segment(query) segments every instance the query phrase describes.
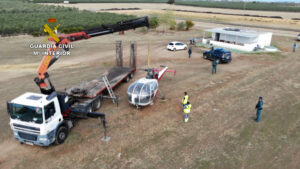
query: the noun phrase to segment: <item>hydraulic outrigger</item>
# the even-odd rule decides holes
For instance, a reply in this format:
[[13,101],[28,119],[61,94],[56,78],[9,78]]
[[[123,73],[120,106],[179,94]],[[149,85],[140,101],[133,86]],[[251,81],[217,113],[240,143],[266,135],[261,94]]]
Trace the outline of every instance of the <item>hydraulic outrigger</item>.
[[[39,87],[42,94],[32,93],[28,92],[18,97],[7,103],[7,108],[11,118],[10,123],[12,129],[14,133],[14,137],[22,143],[34,144],[36,145],[47,146],[53,143],[60,144],[66,139],[69,131],[73,126],[76,119],[89,117],[102,119],[104,130],[106,136],[106,127],[105,114],[93,112],[101,107],[102,93],[103,91],[107,90],[107,87],[102,85],[96,85],[92,82],[83,90],[76,90],[79,88],[70,89],[69,92],[57,92],[51,82],[50,77],[47,71],[59,58],[60,56],[48,55],[44,56],[38,69],[37,76],[34,80]],[[94,37],[127,30],[145,26],[149,27],[148,17],[139,18],[130,20],[122,21],[112,25],[103,25],[97,28],[70,34],[58,36],[59,41],[55,43],[55,47],[47,49],[50,51],[55,51],[59,49],[58,46],[62,44],[66,45],[72,42],[80,40],[87,39]],[[136,68],[117,67],[110,70],[110,72],[107,76],[107,81],[111,81],[113,87],[132,76]],[[48,40],[54,41],[53,37]],[[66,48],[64,50],[68,51],[70,49]],[[99,80],[96,84],[100,84]]]

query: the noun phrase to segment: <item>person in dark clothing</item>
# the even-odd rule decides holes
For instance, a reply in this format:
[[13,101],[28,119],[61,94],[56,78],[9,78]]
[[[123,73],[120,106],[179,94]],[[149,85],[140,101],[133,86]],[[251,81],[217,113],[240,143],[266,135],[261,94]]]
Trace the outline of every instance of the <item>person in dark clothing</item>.
[[255,107],[256,111],[257,109],[256,118],[256,122],[259,122],[260,121],[261,113],[263,109],[263,97],[260,96],[258,102]]
[[217,59],[214,58],[212,62],[212,74],[216,74],[218,62]]
[[293,52],[295,52],[297,47],[297,43],[295,42],[293,45]]
[[215,50],[214,49],[214,48],[213,44],[210,44],[211,51]]
[[188,55],[189,53],[189,58],[191,58],[192,50],[191,46],[190,48],[189,46]]

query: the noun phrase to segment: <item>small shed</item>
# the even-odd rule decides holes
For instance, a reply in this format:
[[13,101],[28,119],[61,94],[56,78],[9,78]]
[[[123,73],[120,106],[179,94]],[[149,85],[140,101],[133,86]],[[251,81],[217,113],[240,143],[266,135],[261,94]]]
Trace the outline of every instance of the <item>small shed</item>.
[[272,32],[260,32],[246,29],[230,28],[216,28],[214,29],[209,29],[205,31],[210,32],[211,32],[212,36],[210,40],[209,41],[210,44],[218,46],[236,49],[246,51],[253,51],[257,49],[261,49],[271,45],[272,36]]

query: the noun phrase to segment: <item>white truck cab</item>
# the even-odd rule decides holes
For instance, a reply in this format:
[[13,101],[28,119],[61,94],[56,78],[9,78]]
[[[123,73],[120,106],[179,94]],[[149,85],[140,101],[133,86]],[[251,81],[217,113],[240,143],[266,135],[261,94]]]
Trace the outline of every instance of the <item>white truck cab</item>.
[[28,92],[20,96],[7,103],[8,112],[10,115],[10,126],[13,131],[14,137],[22,143],[39,145],[42,146],[48,146],[55,141],[58,143],[63,142],[67,136],[68,132],[68,127],[60,127],[63,122],[63,118],[59,104],[58,99],[55,95],[47,95]]

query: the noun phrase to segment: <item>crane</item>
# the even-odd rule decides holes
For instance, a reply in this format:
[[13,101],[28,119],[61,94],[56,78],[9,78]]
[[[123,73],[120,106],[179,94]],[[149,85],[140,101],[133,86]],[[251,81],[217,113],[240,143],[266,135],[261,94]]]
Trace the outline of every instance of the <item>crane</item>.
[[[49,38],[49,40],[55,43],[55,47],[49,48],[48,51],[50,53],[55,51],[58,50],[60,45],[64,46],[68,46],[68,44],[72,42],[81,40],[113,33],[116,32],[127,31],[125,30],[133,29],[144,26],[149,27],[149,24],[148,17],[142,17],[140,18],[123,21],[117,22],[116,24],[108,25],[102,25],[99,27],[82,31],[75,33],[74,33],[63,35],[58,36],[59,40],[58,42],[52,37]],[[51,82],[50,77],[47,71],[55,62],[59,59],[60,55],[58,55],[54,57],[50,54],[51,55],[45,55],[42,60],[38,68],[37,75],[37,77],[33,79],[40,89],[41,93],[46,94],[51,94],[54,90],[55,92],[55,88]],[[68,48],[64,48],[64,50],[68,51],[70,49]],[[47,83],[48,80],[48,85]]]
[[[41,93],[37,93],[27,92],[10,101],[7,102],[7,110],[10,116],[10,125],[14,136],[19,142],[33,145],[46,146],[53,144],[51,143],[61,144],[65,141],[71,128],[74,126],[74,122],[78,119],[91,117],[94,118],[101,118],[104,130],[105,140],[106,136],[106,127],[105,114],[93,112],[101,107],[102,93],[104,91],[112,88],[132,76],[136,69],[137,68],[121,67],[117,67],[110,70],[108,75],[105,75],[106,82],[110,81],[110,85],[104,85],[99,80],[103,77],[94,79],[82,92],[76,87],[68,92],[62,92],[56,91],[51,81],[47,70],[59,59],[60,55],[55,56],[50,54],[44,56],[38,68],[37,76],[34,80],[40,89]],[[64,46],[64,50],[68,51],[67,45],[72,42],[90,38],[127,30],[145,26],[149,27],[148,17],[139,18],[123,21],[110,25],[103,25],[96,28],[74,33],[58,36],[58,39],[50,38],[48,39],[55,43],[48,51],[55,51],[59,49],[59,46]],[[97,84],[93,82],[97,80]]]

